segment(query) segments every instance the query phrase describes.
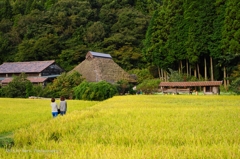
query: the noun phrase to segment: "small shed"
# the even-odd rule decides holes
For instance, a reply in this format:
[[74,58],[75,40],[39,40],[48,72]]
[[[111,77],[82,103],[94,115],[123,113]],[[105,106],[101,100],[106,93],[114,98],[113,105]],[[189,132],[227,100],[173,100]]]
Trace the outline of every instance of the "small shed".
[[222,85],[222,81],[199,81],[195,82],[161,82],[159,85],[163,93],[173,93],[177,94],[182,93],[187,93],[191,94],[196,88],[197,87],[201,87],[203,91],[204,94],[220,94],[220,85]]
[[101,53],[97,52],[89,51],[86,55],[86,56],[85,60],[75,67],[72,71],[74,70],[78,72],[89,82],[98,82],[103,80],[108,82],[111,83],[115,83],[121,80],[126,80],[129,82],[136,82],[136,77],[132,75],[129,74],[125,71],[116,63],[115,63],[110,54]]

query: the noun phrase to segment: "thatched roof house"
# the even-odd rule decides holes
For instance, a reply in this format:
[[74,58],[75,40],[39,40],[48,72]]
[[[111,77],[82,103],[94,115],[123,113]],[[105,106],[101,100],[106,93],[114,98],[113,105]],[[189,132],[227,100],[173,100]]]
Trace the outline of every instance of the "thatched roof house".
[[121,80],[126,80],[130,82],[136,82],[136,78],[135,80],[132,76],[125,71],[117,64],[114,62],[111,56],[112,55],[107,54],[89,51],[86,55],[86,59],[73,69],[74,70],[80,73],[87,81],[92,82],[96,82],[104,80],[110,83],[115,83]]

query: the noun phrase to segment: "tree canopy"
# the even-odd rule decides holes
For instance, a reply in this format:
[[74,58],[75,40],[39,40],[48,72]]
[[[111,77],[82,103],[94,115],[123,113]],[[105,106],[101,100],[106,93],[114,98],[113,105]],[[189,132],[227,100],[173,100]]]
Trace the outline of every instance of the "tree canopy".
[[118,0],[114,1],[110,0],[2,0],[0,3],[0,63],[14,61],[51,60],[56,60],[59,65],[68,71],[85,59],[86,52],[90,50],[98,52],[104,52],[110,54],[119,65],[126,70],[153,68],[158,69],[159,75],[163,74],[160,70],[169,72],[169,68],[191,75],[193,74],[199,78],[205,74],[205,79],[209,79],[213,75],[215,80],[221,80],[229,76],[239,63],[240,41],[240,4],[238,0],[204,0],[200,1],[192,0],[185,1],[181,0]]

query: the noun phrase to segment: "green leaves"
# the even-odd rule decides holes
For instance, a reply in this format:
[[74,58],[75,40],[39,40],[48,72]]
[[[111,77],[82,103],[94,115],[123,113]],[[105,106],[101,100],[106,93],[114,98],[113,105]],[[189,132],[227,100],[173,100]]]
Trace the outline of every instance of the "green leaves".
[[230,90],[239,95],[240,93],[240,77],[239,77],[235,79],[231,84],[229,88]]
[[19,46],[18,48],[19,52],[17,54],[15,58],[16,61],[29,61],[46,60],[55,59],[60,50],[58,41],[58,38],[51,34],[48,35],[40,38],[36,40],[32,39],[28,40],[24,40]]
[[74,88],[74,93],[76,98],[82,100],[90,100],[101,101],[112,97],[117,94],[117,90],[116,87],[109,83],[105,81],[103,81],[95,83],[92,82],[92,83],[84,81],[78,86]]
[[[86,52],[90,50],[109,53],[120,66],[127,70],[144,67],[153,66],[166,70],[169,68],[176,69],[181,64],[189,63],[188,72],[193,72],[191,69],[199,65],[199,73],[203,72],[203,63],[204,59],[213,58],[213,63],[217,66],[214,71],[223,65],[221,56],[231,54],[235,56],[230,62],[231,68],[237,65],[239,60],[237,55],[240,51],[240,41],[239,4],[238,0],[218,0],[214,1],[210,0],[199,1],[191,0],[186,1],[182,0],[173,1],[163,0],[124,0],[120,1],[104,0],[44,0],[40,1],[36,0],[2,0],[0,3],[1,8],[0,11],[0,62],[11,61],[45,60],[54,59],[59,62],[66,70],[70,70],[79,63],[85,59]],[[183,66],[185,70],[187,73],[187,67]],[[209,62],[207,61],[207,67],[209,67]]]
[[45,96],[54,97],[58,97],[63,96],[67,98],[73,98],[73,88],[79,85],[83,80],[83,79],[79,73],[75,71],[68,73],[63,73],[53,81],[53,83],[48,85],[45,89]]
[[[86,52],[90,50],[115,54],[115,52],[120,52],[124,55],[118,57],[117,61],[127,69],[140,66],[143,62],[140,55],[142,46],[142,41],[144,38],[148,23],[149,16],[134,8],[135,1],[129,0],[123,1],[83,0],[79,1],[71,0],[44,0],[40,1],[34,0],[16,0],[12,3],[6,3],[10,0],[4,0],[4,2],[0,2],[4,7],[1,7],[0,11],[2,18],[0,21],[1,34],[4,40],[0,39],[0,43],[3,47],[0,50],[0,57],[3,53],[5,59],[1,58],[2,63],[8,59],[12,61],[49,60],[53,58],[68,70],[70,70],[76,65],[85,59]],[[120,50],[126,50],[125,48],[129,48],[128,50],[134,50],[129,54]],[[7,7],[12,13],[8,12]],[[121,57],[124,57],[123,62],[122,61]]]
[[18,76],[13,77],[13,79],[7,86],[3,87],[3,91],[6,97],[14,98],[19,97],[25,98],[30,96],[33,95],[33,84],[28,80],[26,75],[23,73]]
[[0,3],[0,21],[5,18],[6,19],[11,19],[12,17],[12,6],[10,4],[10,0],[2,0]]
[[137,85],[137,90],[140,91],[140,90],[147,94],[149,94],[156,93],[158,89],[160,81],[160,79],[150,79],[148,80],[144,80],[141,84]]

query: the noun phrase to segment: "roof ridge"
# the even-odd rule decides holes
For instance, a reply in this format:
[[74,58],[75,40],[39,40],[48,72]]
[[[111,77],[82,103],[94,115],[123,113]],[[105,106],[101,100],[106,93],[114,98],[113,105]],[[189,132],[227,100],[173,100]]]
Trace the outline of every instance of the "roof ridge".
[[3,64],[6,63],[27,63],[40,62],[48,62],[52,61],[55,62],[55,60],[46,60],[42,61],[26,61],[20,62],[22,61],[12,62],[3,62]]

